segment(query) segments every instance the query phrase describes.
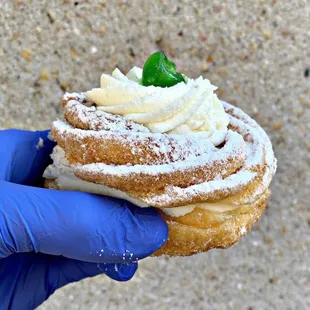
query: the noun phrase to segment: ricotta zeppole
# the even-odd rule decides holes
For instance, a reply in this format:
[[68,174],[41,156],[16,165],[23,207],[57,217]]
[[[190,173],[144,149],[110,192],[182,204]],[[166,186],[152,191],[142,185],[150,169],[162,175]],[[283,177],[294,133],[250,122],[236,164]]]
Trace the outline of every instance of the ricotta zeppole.
[[269,138],[262,128],[252,119],[239,109],[218,99],[215,93],[216,87],[202,77],[191,79],[175,71],[175,64],[170,62],[164,54],[158,52],[150,56],[142,69],[135,67],[125,75],[116,68],[111,75],[105,74],[101,75],[101,87],[82,93],[65,93],[62,103],[65,121],[55,121],[52,126],[51,137],[58,143],[51,156],[54,162],[44,171],[45,187],[63,190],[75,190],[122,198],[142,207],[156,207],[162,215],[169,227],[169,238],[165,245],[153,255],[186,256],[216,248],[228,248],[248,232],[264,211],[270,192],[268,188],[276,169],[276,161]]

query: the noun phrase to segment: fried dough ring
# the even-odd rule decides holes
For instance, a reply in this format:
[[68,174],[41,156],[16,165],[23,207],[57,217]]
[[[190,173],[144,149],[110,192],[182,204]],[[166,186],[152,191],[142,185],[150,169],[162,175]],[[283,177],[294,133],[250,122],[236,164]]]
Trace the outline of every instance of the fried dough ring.
[[171,217],[162,212],[161,213],[169,228],[169,238],[163,247],[154,253],[154,256],[166,255],[173,256],[187,256],[202,252],[205,252],[213,248],[227,248],[231,246],[250,231],[255,222],[260,218],[266,206],[268,197],[271,195],[268,189],[263,196],[253,204],[240,207],[234,210],[221,213],[214,212],[197,208],[190,213],[180,217]]

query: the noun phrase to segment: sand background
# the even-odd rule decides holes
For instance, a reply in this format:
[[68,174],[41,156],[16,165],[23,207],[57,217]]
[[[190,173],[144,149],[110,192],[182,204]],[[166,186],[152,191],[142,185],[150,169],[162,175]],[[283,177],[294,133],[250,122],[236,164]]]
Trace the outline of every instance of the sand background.
[[310,1],[306,0],[180,1],[116,1],[83,1],[55,0],[45,1],[1,0],[0,8],[0,128],[14,127],[32,129],[48,128],[53,120],[61,116],[60,101],[64,91],[84,91],[98,85],[101,72],[111,72],[116,66],[125,71],[135,65],[142,66],[150,52],[162,50],[177,63],[179,70],[192,77],[203,75],[219,87],[218,93],[220,97],[240,107],[259,122],[271,137],[280,164],[272,186],[273,192],[267,212],[247,237],[228,250],[215,250],[189,258],[170,258],[148,259],[142,261],[134,279],[127,283],[114,282],[103,276],[87,280],[60,289],[39,310],[62,309],[231,309],[310,309],[310,210],[309,206],[310,194],[310,129]]

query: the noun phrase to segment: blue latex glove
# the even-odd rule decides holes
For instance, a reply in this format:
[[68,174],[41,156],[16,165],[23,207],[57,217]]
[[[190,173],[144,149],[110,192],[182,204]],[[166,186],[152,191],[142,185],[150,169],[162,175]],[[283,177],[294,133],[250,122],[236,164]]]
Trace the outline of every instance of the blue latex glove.
[[42,181],[42,174],[49,161],[49,156],[54,145],[47,137],[48,132],[33,132],[17,130],[0,130],[0,309],[33,309],[49,297],[56,289],[74,281],[104,273],[113,279],[120,281],[130,280],[137,268],[137,261],[149,255],[162,246],[167,238],[168,232],[166,224],[155,210],[151,208],[142,209],[124,201],[85,193],[60,191],[33,187]]

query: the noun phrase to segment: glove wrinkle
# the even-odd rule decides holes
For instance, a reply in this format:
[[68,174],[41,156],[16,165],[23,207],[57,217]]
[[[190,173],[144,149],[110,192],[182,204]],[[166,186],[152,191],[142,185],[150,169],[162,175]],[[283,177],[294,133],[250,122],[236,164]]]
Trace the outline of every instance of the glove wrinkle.
[[3,233],[1,227],[0,228],[0,259],[4,258],[12,254],[5,242],[4,239]]
[[[17,252],[17,245],[14,238],[12,231],[11,233],[11,228],[12,226],[6,212],[2,211],[1,213],[0,224],[1,239],[3,240],[3,249],[1,246],[1,252],[3,252],[3,256],[0,258],[4,258],[8,256]],[[5,204],[7,199],[6,198],[4,202]],[[14,219],[13,222],[14,224]]]
[[25,193],[20,190],[19,195],[14,195],[14,187],[21,187],[20,185],[12,184],[2,181],[1,180],[0,186],[5,189],[4,197],[2,197],[0,190],[0,209],[1,213],[0,224],[1,233],[6,246],[9,250],[9,255],[14,253],[27,252],[33,251],[35,249],[31,231],[27,220],[22,212],[23,208],[20,203],[23,202],[24,206],[29,204],[31,208],[31,202]]
[[2,226],[0,225],[0,259],[6,258],[6,257],[11,255],[13,252],[12,248],[5,242],[5,239],[3,235],[3,229],[1,228]]

